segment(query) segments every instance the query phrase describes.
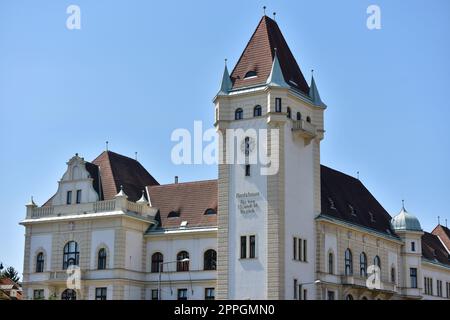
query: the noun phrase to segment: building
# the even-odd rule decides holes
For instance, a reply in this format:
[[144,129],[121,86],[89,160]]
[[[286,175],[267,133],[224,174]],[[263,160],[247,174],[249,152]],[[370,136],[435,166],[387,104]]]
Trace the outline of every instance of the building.
[[0,279],[0,300],[22,300],[22,289],[19,284],[15,282],[9,278],[5,277],[1,278]]
[[[417,299],[450,299],[450,230],[439,224],[432,233],[423,232],[418,219],[404,209],[392,218],[359,180],[320,164],[320,144],[325,135],[324,114],[327,106],[321,99],[314,79],[307,83],[276,22],[264,15],[230,75],[225,65],[221,87],[214,99],[216,129],[224,138],[220,145],[221,159],[236,160],[235,143],[241,147],[245,162],[233,164],[223,160],[218,166],[218,179],[214,180],[160,185],[137,161],[107,150],[90,163],[77,155],[69,161],[56,193],[40,208],[32,200],[27,206],[27,216],[20,224],[25,225],[24,298],[89,299]],[[267,164],[249,161],[262,140],[245,133],[270,132],[262,145],[273,158]],[[227,136],[227,131],[244,132],[242,139]],[[72,284],[79,280],[79,287],[68,287],[67,279]],[[233,149],[227,147],[232,141]]]

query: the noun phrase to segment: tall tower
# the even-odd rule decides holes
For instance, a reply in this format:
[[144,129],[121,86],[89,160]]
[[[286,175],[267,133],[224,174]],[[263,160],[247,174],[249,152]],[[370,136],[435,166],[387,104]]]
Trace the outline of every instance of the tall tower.
[[[218,253],[218,272],[217,295],[218,299],[315,299],[315,218],[320,212],[320,143],[324,134],[323,115],[326,106],[321,100],[313,78],[308,85],[276,22],[268,17],[263,16],[230,76],[225,65],[221,89],[214,99],[216,120],[215,125],[222,138],[220,150],[223,163],[219,164]],[[269,155],[270,163],[260,158],[261,154]],[[244,161],[238,162],[239,152],[243,153]]]

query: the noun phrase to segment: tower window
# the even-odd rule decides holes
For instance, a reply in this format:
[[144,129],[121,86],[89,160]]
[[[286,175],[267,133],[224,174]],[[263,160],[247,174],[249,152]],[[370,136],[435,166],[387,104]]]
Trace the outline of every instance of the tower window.
[[296,118],[299,122],[302,118],[301,113],[299,112],[297,112]]
[[251,168],[250,164],[246,164],[245,167],[245,176],[249,177],[251,174]]
[[43,252],[41,252],[37,255],[36,262],[36,271],[37,273],[45,271],[44,270],[44,256]]
[[282,102],[281,98],[275,98],[275,112],[282,112]]
[[255,258],[256,256],[256,239],[255,235],[250,235],[252,236],[249,236],[250,247],[249,258]]
[[411,251],[414,252],[415,252],[415,242],[413,242],[415,241],[411,242]]
[[309,123],[311,123],[311,118],[308,116],[307,115],[306,121]]
[[258,117],[262,115],[262,107],[260,105],[256,105],[254,108],[254,117]]
[[241,236],[240,241],[240,257],[241,259],[245,259],[247,256],[247,237],[245,236]]
[[243,119],[243,110],[242,108],[238,108],[237,110],[236,108],[235,115],[235,120],[239,120]]
[[290,119],[291,119],[291,108],[289,107],[287,107],[287,118]]

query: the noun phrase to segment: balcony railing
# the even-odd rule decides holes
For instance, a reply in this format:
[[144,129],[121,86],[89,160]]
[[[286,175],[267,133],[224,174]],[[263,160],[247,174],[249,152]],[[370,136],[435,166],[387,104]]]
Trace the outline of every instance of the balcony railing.
[[302,120],[294,120],[292,126],[292,131],[296,134],[305,139],[308,144],[316,135],[317,133],[316,127],[312,124],[306,121]]
[[107,212],[121,211],[125,213],[132,213],[146,217],[155,215],[155,210],[146,204],[140,204],[123,199],[115,198],[117,199],[88,203],[42,207],[29,207],[27,210],[27,219],[35,219],[51,217],[58,217],[72,215],[79,215],[92,213]]

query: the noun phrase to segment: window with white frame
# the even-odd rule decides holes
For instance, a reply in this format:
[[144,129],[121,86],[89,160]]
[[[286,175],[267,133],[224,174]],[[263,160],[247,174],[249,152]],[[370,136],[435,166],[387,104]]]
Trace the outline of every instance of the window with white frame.
[[433,279],[428,277],[424,277],[424,288],[425,294],[429,295],[433,295]]

